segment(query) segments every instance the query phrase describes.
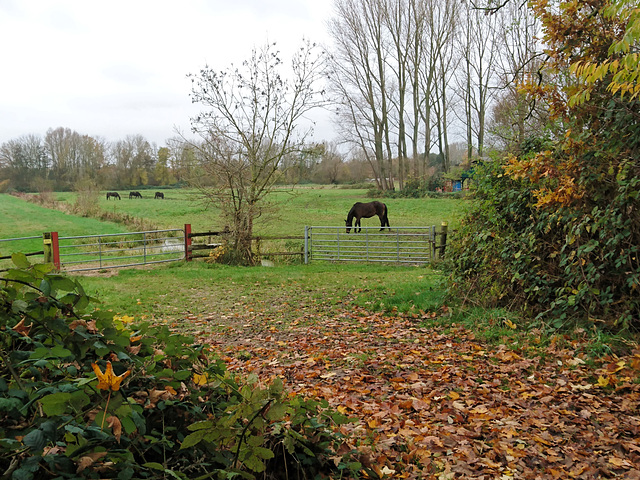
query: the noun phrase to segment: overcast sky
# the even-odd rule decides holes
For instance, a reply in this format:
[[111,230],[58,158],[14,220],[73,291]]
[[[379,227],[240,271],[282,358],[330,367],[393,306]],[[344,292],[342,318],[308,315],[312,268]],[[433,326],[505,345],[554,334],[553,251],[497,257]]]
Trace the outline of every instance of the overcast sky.
[[[207,65],[219,71],[250,57],[252,47],[259,47],[268,41],[275,42],[283,52],[301,43],[303,37],[322,43],[327,43],[326,21],[332,13],[333,0],[0,0],[0,143],[29,133],[44,136],[49,128],[63,127],[111,141],[122,139],[128,135],[139,134],[161,147],[168,138],[174,137],[176,128],[188,134],[190,118],[197,110],[190,100],[190,81],[185,77]],[[319,121],[314,139],[332,140],[334,134],[326,115],[318,115]]]

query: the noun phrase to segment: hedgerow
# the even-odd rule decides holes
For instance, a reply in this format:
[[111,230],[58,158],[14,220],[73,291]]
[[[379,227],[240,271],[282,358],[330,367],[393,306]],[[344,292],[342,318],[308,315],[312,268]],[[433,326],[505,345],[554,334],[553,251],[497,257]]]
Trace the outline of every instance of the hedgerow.
[[449,251],[454,290],[474,300],[510,305],[522,309],[547,325],[559,327],[578,321],[603,330],[621,332],[640,328],[640,102],[637,96],[637,53],[631,53],[640,36],[639,21],[632,2],[612,2],[605,0],[590,2],[561,1],[553,5],[543,0],[533,0],[529,5],[542,24],[547,60],[539,75],[521,85],[521,92],[537,104],[546,106],[552,138],[523,142],[519,150],[505,153],[506,159],[492,162],[474,176],[476,203],[464,226],[460,244]]
[[447,253],[451,294],[463,300],[487,306],[501,306],[519,310],[537,326],[564,327],[577,323],[616,332],[637,329],[640,325],[640,296],[637,289],[640,284],[640,233],[637,208],[637,200],[640,193],[640,180],[638,176],[617,176],[617,194],[579,209],[574,205],[552,209],[537,207],[535,194],[539,186],[528,179],[506,175],[503,162],[496,160],[479,168],[474,180],[475,187],[473,204]]
[[133,326],[132,317],[114,315],[103,308],[99,310],[78,281],[52,272],[50,265],[31,265],[23,254],[15,254],[16,268],[7,272],[0,281],[0,478],[13,480],[83,478],[153,479],[158,478],[322,478],[326,475],[355,474],[360,465],[335,454],[342,440],[334,427],[348,420],[342,415],[329,409],[327,402],[287,395],[278,377],[266,386],[252,376],[242,378],[229,372],[224,363],[204,345],[193,342],[193,338],[146,324]]

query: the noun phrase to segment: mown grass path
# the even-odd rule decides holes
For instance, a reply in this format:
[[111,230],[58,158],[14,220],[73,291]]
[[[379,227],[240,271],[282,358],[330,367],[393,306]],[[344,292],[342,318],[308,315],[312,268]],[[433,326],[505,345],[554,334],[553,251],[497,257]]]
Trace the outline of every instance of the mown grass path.
[[191,326],[202,341],[208,342],[233,370],[256,374],[265,381],[280,375],[292,393],[325,398],[335,408],[356,420],[340,430],[348,437],[340,452],[355,449],[370,475],[386,478],[640,478],[640,417],[637,410],[640,400],[640,351],[625,357],[608,357],[595,362],[575,354],[578,345],[560,339],[544,348],[535,346],[535,337],[528,352],[484,344],[462,327],[424,327],[425,317],[393,317],[370,313],[346,302],[323,309],[321,305],[280,304],[264,311],[247,303],[224,315],[220,312],[190,317]]

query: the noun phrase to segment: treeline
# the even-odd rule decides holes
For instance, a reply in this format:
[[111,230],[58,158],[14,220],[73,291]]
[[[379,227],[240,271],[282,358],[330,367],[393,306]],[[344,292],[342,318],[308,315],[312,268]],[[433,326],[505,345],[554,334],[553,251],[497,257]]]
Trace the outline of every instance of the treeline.
[[[371,180],[382,190],[404,189],[405,183],[433,185],[441,172],[448,172],[463,160],[468,164],[474,159],[486,157],[489,151],[515,149],[530,135],[543,130],[548,114],[544,105],[532,103],[517,87],[528,77],[535,76],[540,66],[539,20],[531,9],[514,2],[492,10],[480,8],[474,2],[445,0],[336,0],[334,14],[327,26],[334,45],[327,55],[326,93],[335,112],[342,152],[349,151],[347,158],[329,144],[320,153],[315,145],[285,162],[294,169],[281,168],[288,180],[324,183],[345,183]],[[167,140],[166,145],[156,146],[137,134],[112,143],[62,128],[48,131],[44,137],[29,135],[5,142],[0,149],[0,178],[17,190],[32,190],[47,185],[54,189],[70,189],[78,178],[92,178],[107,188],[165,184],[187,181],[197,167],[197,155],[180,138]]]
[[444,0],[335,0],[334,18],[329,21],[329,32],[335,45],[330,58],[330,88],[337,106],[338,119],[343,139],[361,152],[371,166],[379,188],[383,190],[403,189],[407,182],[424,182],[432,176],[430,158],[423,152],[436,152],[441,163],[440,169],[447,173],[455,164],[455,153],[451,150],[452,139],[464,139],[466,161],[485,157],[490,149],[516,148],[527,136],[540,130],[547,114],[544,108],[533,107],[518,88],[524,79],[536,73],[540,65],[539,20],[524,2],[484,2]]
[[167,185],[187,179],[195,163],[193,156],[184,143],[178,140],[168,141],[164,147],[158,147],[140,135],[131,135],[122,140],[111,142],[62,127],[48,130],[44,137],[35,134],[31,134],[7,141],[0,146],[0,180],[3,184],[3,190],[30,191],[58,191],[71,190],[81,180],[90,180],[104,188],[121,188],[144,185]]
[[[76,132],[70,129],[62,127],[48,130],[44,137],[34,134],[25,135],[5,142],[0,147],[0,185],[3,191],[59,191],[72,190],[81,181],[89,180],[104,189],[123,189],[132,187],[170,185],[178,183],[186,184],[201,172],[201,161],[196,147],[180,138],[169,139],[164,146],[159,147],[140,135],[132,135],[114,142]],[[345,164],[342,156],[325,144],[311,145],[306,153],[287,160],[282,166],[282,182],[307,182],[336,183],[362,181],[371,175],[366,165],[356,160]]]
[[[31,134],[12,139],[0,145],[0,191],[38,192],[49,191],[67,191],[75,189],[79,183],[89,181],[103,189],[124,189],[143,186],[162,186],[178,184],[189,184],[192,178],[201,178],[203,161],[196,144],[178,137],[167,140],[161,147],[139,135],[131,135],[121,140],[113,142],[60,127],[55,129],[49,129],[44,136]],[[349,158],[339,151],[334,144],[319,143],[310,145],[301,152],[284,158],[280,170],[280,183],[351,184],[369,182],[374,178],[374,173],[365,156],[357,154]],[[439,185],[442,161],[439,155],[433,154],[427,162],[434,185]]]

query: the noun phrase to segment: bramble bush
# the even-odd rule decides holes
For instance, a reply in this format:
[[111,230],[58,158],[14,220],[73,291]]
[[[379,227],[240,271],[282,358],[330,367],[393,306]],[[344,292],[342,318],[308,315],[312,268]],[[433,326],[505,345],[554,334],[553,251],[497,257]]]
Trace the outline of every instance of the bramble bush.
[[617,332],[637,331],[640,326],[640,110],[637,54],[633,48],[640,37],[640,18],[634,2],[601,0],[593,2],[560,1],[555,5],[543,0],[532,0],[529,5],[541,22],[547,58],[543,69],[521,87],[529,99],[546,106],[552,138],[525,141],[518,152],[507,152],[507,159],[492,161],[474,175],[476,205],[464,223],[461,242],[448,251],[452,276],[453,291],[472,300],[521,308],[548,326],[559,327],[579,320],[600,329]]
[[94,307],[95,301],[86,294],[79,282],[51,271],[52,265],[31,265],[23,254],[13,255],[16,268],[7,272],[0,282],[0,478],[16,480],[78,478],[152,479],[157,478],[270,478],[321,478],[328,474],[356,477],[361,465],[335,453],[343,442],[335,427],[347,421],[344,416],[329,409],[327,402],[287,395],[278,377],[266,386],[253,376],[242,378],[227,371],[225,364],[203,345],[195,343],[193,338],[146,324],[133,326],[131,317],[117,316]]
[[450,276],[451,294],[463,300],[487,306],[498,306],[521,310],[527,317],[535,319],[534,324],[558,328],[577,322],[616,332],[640,328],[640,296],[637,289],[640,284],[640,233],[636,200],[640,194],[640,177],[617,175],[617,193],[608,201],[594,201],[582,208],[573,205],[549,209],[536,206],[538,185],[528,179],[506,175],[503,163],[497,160],[479,168],[474,180],[474,197],[473,204],[447,254]]

